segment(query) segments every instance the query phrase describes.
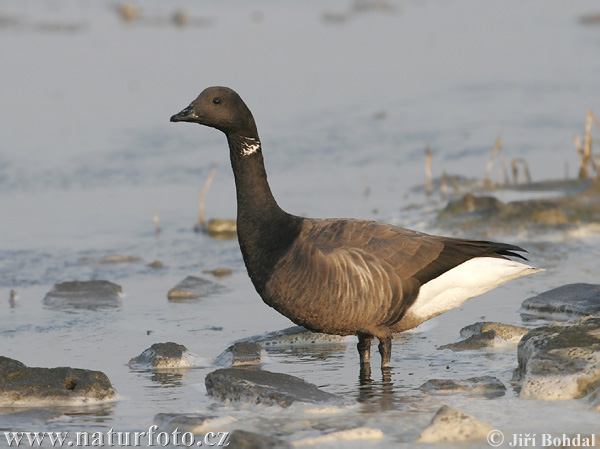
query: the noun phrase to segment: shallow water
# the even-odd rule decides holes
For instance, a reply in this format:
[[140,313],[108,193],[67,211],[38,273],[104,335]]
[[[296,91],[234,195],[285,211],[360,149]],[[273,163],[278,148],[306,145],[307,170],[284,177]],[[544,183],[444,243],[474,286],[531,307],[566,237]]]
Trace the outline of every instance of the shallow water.
[[[394,344],[392,377],[384,379],[375,363],[371,384],[360,386],[354,338],[345,345],[270,350],[264,369],[292,374],[348,399],[349,405],[331,412],[296,405],[289,409],[224,406],[205,395],[204,376],[216,368],[209,363],[234,340],[291,325],[289,321],[264,305],[247,278],[236,241],[218,240],[192,232],[198,192],[213,166],[219,167],[206,204],[207,217],[235,217],[234,187],[224,137],[213,130],[167,122],[207,85],[233,86],[251,107],[258,124],[272,188],[281,206],[292,213],[317,217],[344,216],[388,221],[430,232],[452,233],[435,227],[431,218],[445,203],[412,189],[424,183],[424,148],[432,148],[434,177],[446,172],[481,179],[496,137],[501,134],[506,158],[526,157],[535,181],[574,176],[578,166],[572,136],[582,133],[587,108],[598,109],[600,28],[581,25],[577,18],[598,8],[596,1],[544,2],[411,1],[392,3],[392,10],[358,11],[351,2],[335,1],[299,5],[267,1],[250,6],[242,2],[142,2],[139,22],[122,22],[113,5],[91,0],[74,3],[58,0],[2,3],[0,29],[2,136],[0,140],[0,292],[7,300],[0,310],[0,353],[31,366],[71,366],[105,371],[121,396],[117,403],[64,409],[69,417],[44,424],[10,426],[10,430],[147,430],[158,412],[204,412],[237,418],[234,427],[297,440],[359,425],[383,430],[384,441],[355,443],[355,447],[408,447],[441,404],[449,404],[509,433],[594,432],[597,420],[584,400],[555,403],[518,400],[509,383],[517,362],[515,348],[467,353],[436,351],[437,346],[457,340],[460,328],[483,318],[520,325],[519,306],[529,296],[569,282],[598,282],[599,236],[590,233],[497,235],[529,249],[532,263],[548,270],[499,288],[400,337]],[[106,279],[124,286],[121,306],[102,310],[58,310],[43,306],[42,298],[58,281]],[[176,341],[208,361],[206,366],[172,373],[135,372],[125,364],[155,342]],[[468,378],[477,375],[496,375],[509,387],[506,396],[492,400],[422,394],[417,387],[432,377]],[[233,275],[216,280],[227,288],[226,292],[196,301],[168,302],[166,292],[186,276],[219,267],[232,268]],[[186,10],[192,19],[210,18],[207,26],[176,26],[168,19],[177,10]],[[88,262],[112,254],[138,256],[139,262],[100,264]],[[19,290],[17,307],[8,307],[9,290]],[[500,199],[521,199],[532,194],[510,191]],[[159,215],[163,232],[154,234],[153,211]],[[163,261],[164,269],[146,267],[153,260]]]

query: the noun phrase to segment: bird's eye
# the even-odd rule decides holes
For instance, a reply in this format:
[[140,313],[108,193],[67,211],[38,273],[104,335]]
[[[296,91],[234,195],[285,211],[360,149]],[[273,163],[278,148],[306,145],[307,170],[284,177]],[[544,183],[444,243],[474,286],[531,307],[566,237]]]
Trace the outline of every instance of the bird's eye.
[[213,103],[216,104],[221,104],[221,99],[217,97],[213,99]]

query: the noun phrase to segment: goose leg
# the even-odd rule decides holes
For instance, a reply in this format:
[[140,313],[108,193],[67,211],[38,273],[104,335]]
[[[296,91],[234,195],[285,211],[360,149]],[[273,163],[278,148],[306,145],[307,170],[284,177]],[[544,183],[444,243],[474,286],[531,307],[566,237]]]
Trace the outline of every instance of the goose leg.
[[391,338],[386,338],[384,339],[380,339],[380,342],[378,346],[379,351],[381,355],[381,368],[387,368],[391,367],[391,353],[392,343]]
[[370,335],[362,333],[358,333],[358,341],[357,348],[359,353],[361,365],[368,364],[370,363],[370,354],[371,342],[373,337]]

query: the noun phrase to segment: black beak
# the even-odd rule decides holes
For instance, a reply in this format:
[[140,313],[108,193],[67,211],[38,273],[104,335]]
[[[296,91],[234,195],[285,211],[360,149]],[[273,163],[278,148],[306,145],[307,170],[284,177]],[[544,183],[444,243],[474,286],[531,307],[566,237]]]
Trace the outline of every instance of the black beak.
[[171,122],[178,122],[182,121],[193,122],[197,122],[198,118],[191,105],[184,109],[180,112],[172,116],[170,119]]

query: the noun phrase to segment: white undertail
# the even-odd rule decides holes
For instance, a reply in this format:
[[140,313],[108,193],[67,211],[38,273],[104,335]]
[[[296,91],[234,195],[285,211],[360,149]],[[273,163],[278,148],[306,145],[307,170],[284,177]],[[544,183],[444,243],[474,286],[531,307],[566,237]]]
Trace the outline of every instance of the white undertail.
[[409,308],[408,313],[421,321],[425,321],[447,311],[458,307],[468,300],[487,292],[507,282],[520,277],[544,270],[529,266],[519,262],[507,259],[490,257],[478,257],[469,260],[448,271],[423,285],[413,305]]

